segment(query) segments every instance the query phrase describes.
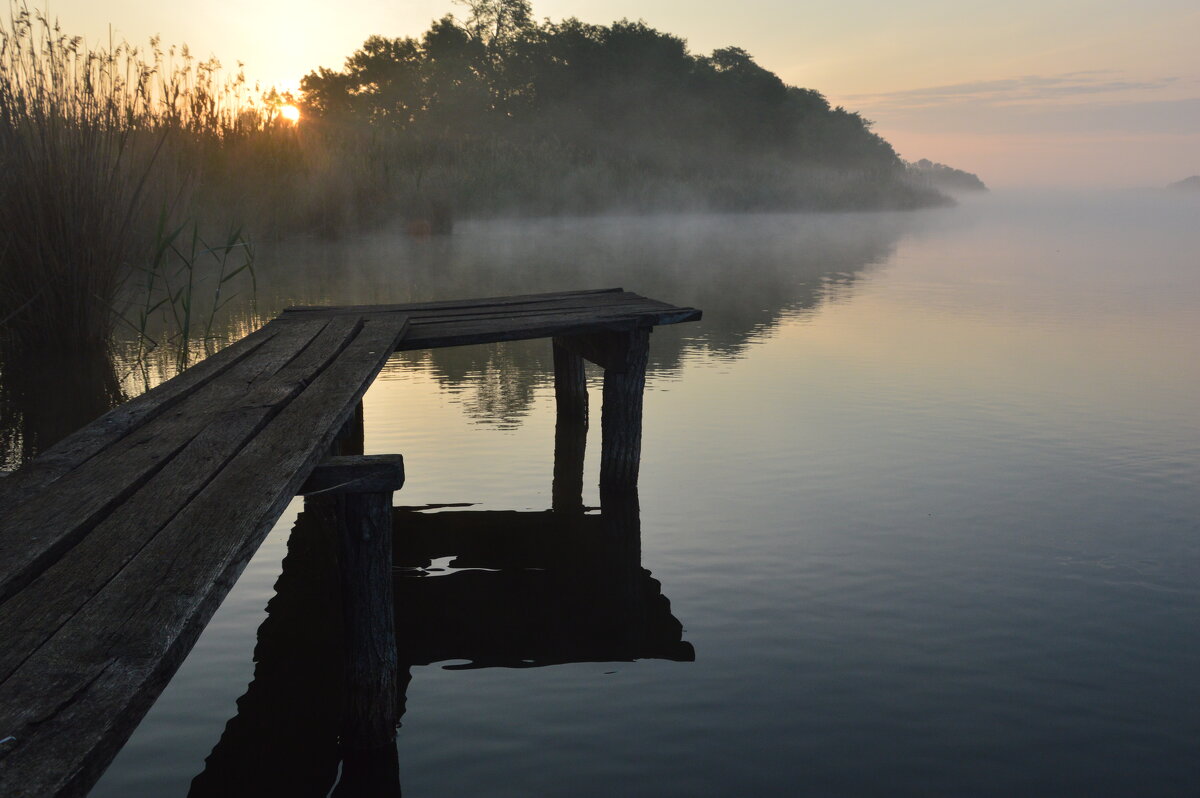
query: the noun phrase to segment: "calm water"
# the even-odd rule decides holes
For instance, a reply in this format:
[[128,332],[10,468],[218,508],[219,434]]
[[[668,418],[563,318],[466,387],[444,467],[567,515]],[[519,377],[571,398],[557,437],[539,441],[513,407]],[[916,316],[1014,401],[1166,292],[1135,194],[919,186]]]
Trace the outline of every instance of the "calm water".
[[[898,215],[702,217],[462,223],[451,239],[420,243],[381,237],[335,246],[306,242],[261,253],[258,314],[295,302],[393,301],[616,285],[705,311],[705,321],[653,334],[640,493],[641,569],[629,572],[629,552],[601,556],[567,580],[553,576],[557,555],[528,545],[498,570],[478,570],[449,542],[424,577],[403,576],[417,642],[412,669],[397,747],[402,788],[407,796],[1081,795],[1196,796],[1200,791],[1200,266],[1200,204],[1182,196],[990,197],[953,209]],[[319,632],[331,605],[318,544],[297,500],[281,520],[180,671],[93,794],[97,796],[252,794],[323,795],[338,771],[327,730],[329,653]],[[409,480],[395,500],[404,505],[471,503],[465,510],[543,511],[550,506],[554,414],[547,342],[398,355],[365,398],[367,452],[403,452]],[[609,622],[626,614],[679,621],[695,659],[622,643]],[[600,382],[595,381],[584,502],[596,504]],[[622,605],[628,580],[670,601]],[[248,311],[226,323],[253,324]]]

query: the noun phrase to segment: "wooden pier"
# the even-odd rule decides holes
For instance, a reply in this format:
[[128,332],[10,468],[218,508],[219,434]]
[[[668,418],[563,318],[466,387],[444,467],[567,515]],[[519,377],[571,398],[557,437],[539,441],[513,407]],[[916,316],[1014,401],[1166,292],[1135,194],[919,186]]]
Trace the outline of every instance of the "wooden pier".
[[[0,483],[0,796],[85,795],[170,679],[262,540],[296,494],[322,494],[332,503],[340,532],[338,556],[346,615],[346,665],[350,703],[359,705],[345,738],[368,749],[394,736],[396,660],[391,584],[391,493],[404,482],[399,456],[333,458],[341,441],[361,435],[361,398],[394,351],[552,337],[559,425],[555,441],[565,463],[582,462],[581,429],[586,430],[587,400],[582,365],[584,358],[604,367],[601,470],[601,495],[635,495],[640,454],[642,393],[650,332],[654,326],[696,320],[701,312],[614,290],[381,306],[294,308],[244,339],[79,430]],[[580,482],[573,467],[555,468],[555,508],[578,507]]]

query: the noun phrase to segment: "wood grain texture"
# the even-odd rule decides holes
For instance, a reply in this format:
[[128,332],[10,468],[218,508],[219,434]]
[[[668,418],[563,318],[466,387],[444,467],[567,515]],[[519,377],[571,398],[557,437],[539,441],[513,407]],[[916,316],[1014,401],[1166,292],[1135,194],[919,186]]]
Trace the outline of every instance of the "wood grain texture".
[[698,309],[674,306],[617,289],[457,301],[378,306],[309,307],[288,309],[282,318],[293,320],[349,313],[370,316],[400,313],[410,317],[411,328],[399,347],[405,350],[476,344],[547,337],[628,331],[639,328],[697,320],[703,315]]
[[394,743],[398,718],[397,652],[392,574],[392,492],[376,493],[338,493],[323,499],[335,503],[334,515],[337,530],[344,632],[345,706],[342,728],[342,745],[354,749],[377,749]]
[[368,322],[342,354],[276,416],[138,555],[9,678],[0,685],[0,726],[18,739],[0,762],[0,794],[7,796],[81,795],[90,788],[175,670],[276,519],[329,447],[340,426],[387,359],[403,329],[403,324]]
[[341,312],[360,314],[381,311],[394,311],[408,313],[425,310],[435,310],[439,311],[462,308],[474,308],[488,306],[525,304],[534,302],[551,303],[561,300],[584,296],[622,292],[623,288],[609,288],[578,291],[550,292],[536,294],[518,295],[484,298],[475,298],[386,305],[330,306],[294,306],[284,309],[284,319],[288,314],[312,312],[320,313]]
[[282,328],[269,326],[260,329],[200,362],[176,377],[117,407],[87,426],[69,435],[41,454],[36,459],[13,474],[14,479],[5,484],[0,496],[0,511],[11,506],[11,502],[42,488],[83,463],[133,430],[174,405],[254,352]]
[[239,393],[228,396],[224,409],[211,415],[208,425],[128,499],[79,542],[18,593],[0,605],[0,637],[6,644],[0,651],[0,683],[98,592],[226,465],[301,388],[328,366],[357,335],[358,323],[347,316],[329,323],[302,353],[274,373],[265,369]]
[[299,495],[311,496],[316,494],[393,492],[401,489],[404,483],[404,468],[402,455],[357,455],[331,457],[323,461],[314,469],[300,489]]
[[402,350],[468,345],[506,341],[609,332],[625,332],[636,329],[695,320],[696,313],[689,311],[685,314],[617,314],[605,316],[589,312],[541,316],[525,320],[513,320],[490,323],[443,324],[414,328],[412,341],[405,340],[401,345]]
[[241,396],[258,380],[270,375],[297,357],[328,321],[315,320],[307,325],[293,326],[269,338],[252,356],[239,359],[230,369],[192,390],[187,397],[173,404],[44,488],[27,493],[0,518],[0,602],[6,599],[61,556],[165,466],[219,414],[225,411],[228,402]]
[[648,355],[649,329],[638,329],[627,335],[623,360],[604,370],[600,483],[602,495],[606,492],[635,490],[637,484],[640,462],[644,384]]

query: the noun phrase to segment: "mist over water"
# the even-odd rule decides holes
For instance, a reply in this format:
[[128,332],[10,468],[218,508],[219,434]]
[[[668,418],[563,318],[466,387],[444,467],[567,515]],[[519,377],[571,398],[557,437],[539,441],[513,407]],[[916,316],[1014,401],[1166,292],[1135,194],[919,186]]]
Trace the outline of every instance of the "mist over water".
[[[1200,591],[1200,409],[1200,337],[1197,202],[1187,196],[1137,192],[1105,195],[997,195],[915,213],[492,220],[460,223],[453,236],[421,242],[389,234],[328,245],[308,240],[261,248],[257,300],[223,317],[232,331],[252,326],[291,304],[394,302],[617,286],[705,312],[703,322],[654,331],[648,375],[640,499],[640,564],[658,584],[696,661],[664,658],[462,669],[463,659],[413,665],[397,747],[405,795],[674,796],[785,795],[1194,795],[1199,791]],[[549,343],[534,342],[397,354],[365,399],[367,453],[404,453],[409,478],[396,504],[471,503],[470,510],[538,512],[549,507],[555,416]],[[301,502],[296,502],[271,534],[180,671],[93,795],[187,795],[255,673],[252,653]],[[594,374],[584,502],[598,505],[599,373]],[[486,577],[442,559],[437,591]],[[321,662],[295,657],[289,678],[319,686]],[[258,652],[265,657],[288,612],[275,603]],[[586,645],[567,616],[559,636]],[[516,571],[492,579],[529,586]],[[518,598],[497,588],[496,607]],[[316,619],[321,602],[299,605]]]

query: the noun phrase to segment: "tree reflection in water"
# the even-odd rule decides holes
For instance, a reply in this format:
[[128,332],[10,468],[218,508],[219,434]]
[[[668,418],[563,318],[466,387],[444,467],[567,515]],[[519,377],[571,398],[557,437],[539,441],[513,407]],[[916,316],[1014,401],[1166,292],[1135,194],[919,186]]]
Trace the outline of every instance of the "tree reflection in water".
[[0,351],[0,470],[10,470],[17,468],[79,428],[98,417],[125,399],[113,362],[105,349],[53,356],[42,353],[17,353]]

